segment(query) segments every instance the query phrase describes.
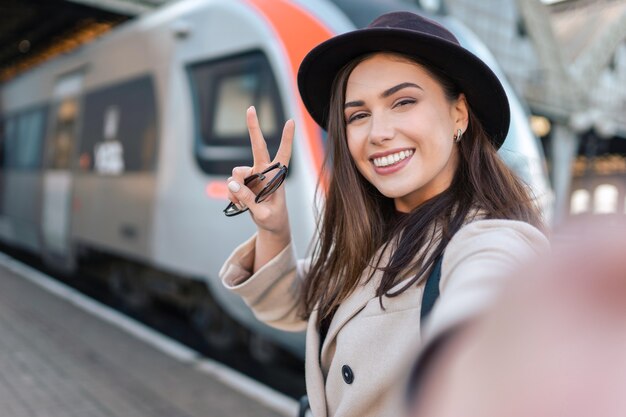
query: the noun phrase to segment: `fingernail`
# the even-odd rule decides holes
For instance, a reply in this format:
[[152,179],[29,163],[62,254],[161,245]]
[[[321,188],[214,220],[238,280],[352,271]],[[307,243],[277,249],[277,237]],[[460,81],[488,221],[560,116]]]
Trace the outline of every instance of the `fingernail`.
[[238,183],[234,181],[230,181],[227,186],[231,192],[235,193],[239,191],[241,187]]

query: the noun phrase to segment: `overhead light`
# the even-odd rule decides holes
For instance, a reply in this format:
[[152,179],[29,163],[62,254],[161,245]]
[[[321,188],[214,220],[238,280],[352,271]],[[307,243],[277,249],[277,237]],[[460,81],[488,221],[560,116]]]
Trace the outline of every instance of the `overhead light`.
[[425,10],[429,12],[434,13],[440,12],[442,6],[441,1],[442,0],[419,0],[419,3],[421,7]]
[[551,123],[549,119],[543,116],[532,115],[530,119],[531,128],[534,134],[539,137],[545,137],[550,133],[551,129]]

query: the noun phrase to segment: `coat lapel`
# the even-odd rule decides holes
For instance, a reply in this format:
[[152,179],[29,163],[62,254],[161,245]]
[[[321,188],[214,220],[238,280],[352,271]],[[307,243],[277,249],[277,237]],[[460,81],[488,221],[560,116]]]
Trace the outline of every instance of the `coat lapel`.
[[320,350],[320,342],[319,333],[316,325],[318,317],[318,311],[316,308],[312,313],[308,321],[306,336],[306,348],[305,353],[306,357],[305,364],[305,376],[308,396],[312,414],[317,417],[326,417],[327,413],[325,390],[325,383],[321,368],[320,369],[318,354]]
[[[364,308],[364,307],[376,294],[376,290],[382,278],[383,271],[376,269],[372,278],[366,281],[367,277],[371,274],[372,268],[368,266],[360,278],[360,283],[350,296],[343,301],[337,309],[329,327],[326,337],[323,343],[320,358],[321,364],[328,364],[324,359],[330,346],[331,346],[340,329],[353,317]],[[380,265],[386,265],[393,245],[389,245],[382,257]],[[373,259],[376,260],[378,256],[378,252]]]
[[365,284],[358,287],[338,308],[331,323],[326,337],[322,346],[321,357],[322,363],[325,363],[324,358],[330,345],[332,344],[339,331],[350,319],[363,309],[367,302],[374,298],[376,293],[377,283],[380,281],[379,272],[376,272],[373,278]]
[[[375,271],[371,279],[364,282],[372,271],[372,267],[368,267],[361,276],[359,285],[348,298],[341,303],[336,312],[331,323],[326,337],[323,343],[320,358],[321,363],[328,365],[326,356],[329,349],[341,328],[353,317],[362,310],[367,303],[376,296],[376,290],[382,279],[383,271],[379,270]],[[379,265],[383,266],[388,265],[391,255],[397,246],[393,243],[388,245],[385,251],[382,255]],[[441,238],[441,229],[438,228],[433,231],[433,241],[438,242]],[[424,250],[429,248],[422,248],[415,257],[420,256]],[[378,258],[381,248],[373,258],[374,262]],[[400,281],[392,290],[404,284]],[[427,255],[433,250],[435,245],[432,245]]]

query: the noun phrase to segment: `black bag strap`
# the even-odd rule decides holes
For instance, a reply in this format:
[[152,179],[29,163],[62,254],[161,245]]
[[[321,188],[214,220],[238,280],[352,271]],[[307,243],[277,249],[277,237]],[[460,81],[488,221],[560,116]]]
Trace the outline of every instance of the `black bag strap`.
[[306,411],[310,410],[310,406],[309,402],[308,397],[307,395],[303,395],[299,400],[299,404],[298,417],[305,417],[306,415]]
[[443,257],[443,253],[437,258],[429,275],[426,281],[422,300],[420,318],[420,325],[423,325],[424,321],[431,311],[435,303],[439,296],[439,284],[441,276],[441,268]]

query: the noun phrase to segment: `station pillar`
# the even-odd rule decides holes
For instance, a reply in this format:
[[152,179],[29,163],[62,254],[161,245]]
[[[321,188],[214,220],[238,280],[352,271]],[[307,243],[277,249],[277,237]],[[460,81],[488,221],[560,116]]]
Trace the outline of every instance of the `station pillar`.
[[554,221],[554,226],[560,225],[567,218],[568,213],[570,189],[572,178],[572,165],[577,153],[579,142],[579,137],[575,131],[568,125],[559,123],[553,125],[551,145],[552,163],[552,179],[555,196]]

